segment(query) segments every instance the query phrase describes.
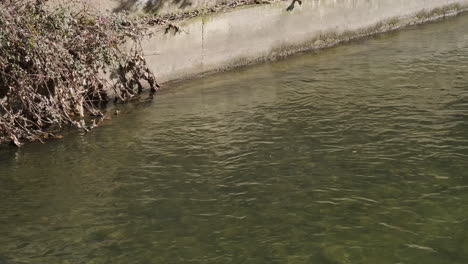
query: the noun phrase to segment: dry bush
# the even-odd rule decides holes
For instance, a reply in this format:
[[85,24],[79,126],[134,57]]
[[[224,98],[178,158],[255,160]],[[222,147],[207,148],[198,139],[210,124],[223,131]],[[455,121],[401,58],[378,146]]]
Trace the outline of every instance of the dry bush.
[[0,0],[0,142],[11,142],[19,146],[26,140],[41,140],[51,129],[71,125],[87,130],[90,125],[86,116],[103,116],[100,104],[110,100],[110,93],[114,99],[124,102],[130,100],[142,90],[142,81],[147,82],[153,92],[158,86],[154,76],[147,66],[142,54],[140,41],[148,35],[147,24],[125,14],[99,14],[86,9],[77,9],[64,6],[52,9],[45,6],[45,0]]

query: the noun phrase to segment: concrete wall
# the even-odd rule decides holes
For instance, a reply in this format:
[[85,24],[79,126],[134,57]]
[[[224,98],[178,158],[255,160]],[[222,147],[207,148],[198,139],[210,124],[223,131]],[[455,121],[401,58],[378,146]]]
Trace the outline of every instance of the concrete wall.
[[303,6],[297,7],[291,12],[286,11],[289,2],[280,2],[268,5],[259,5],[237,8],[229,12],[190,19],[179,24],[184,32],[176,34],[164,34],[162,28],[155,28],[156,33],[153,38],[143,43],[147,59],[158,79],[162,82],[193,77],[204,73],[217,71],[251,63],[278,58],[299,51],[330,46],[360,36],[384,31],[464,10],[468,7],[468,0],[305,0]]

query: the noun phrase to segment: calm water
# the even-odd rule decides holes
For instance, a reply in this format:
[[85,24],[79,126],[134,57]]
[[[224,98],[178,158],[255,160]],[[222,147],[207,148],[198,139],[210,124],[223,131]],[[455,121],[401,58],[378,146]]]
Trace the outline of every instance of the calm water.
[[0,263],[97,263],[149,263],[314,263],[337,264],[360,263],[384,263],[466,264],[468,258],[468,14],[450,20],[417,27],[317,53],[300,56],[276,63],[257,66],[179,84],[166,89],[152,103],[124,106],[120,115],[89,134],[71,132],[63,139],[41,144],[30,144],[20,149],[0,148]]

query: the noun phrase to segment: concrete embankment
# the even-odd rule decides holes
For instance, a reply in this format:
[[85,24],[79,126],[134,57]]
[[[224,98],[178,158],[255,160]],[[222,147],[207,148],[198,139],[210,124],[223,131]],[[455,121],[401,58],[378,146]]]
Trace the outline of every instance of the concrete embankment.
[[[258,62],[272,60],[301,51],[327,47],[353,39],[399,28],[416,23],[420,23],[454,14],[468,9],[468,0],[303,0],[302,6],[296,5],[292,11],[286,11],[292,1],[279,1],[268,4],[247,5],[220,12],[211,13],[175,22],[182,30],[177,33],[156,27],[154,36],[143,43],[146,59],[160,82],[164,82],[192,77],[207,73],[219,71]],[[191,10],[195,7],[200,8],[209,7],[219,2],[218,0],[185,0],[178,4],[169,5],[163,1],[159,11],[166,14],[168,10]],[[138,10],[154,2],[146,0],[127,0],[130,9]],[[98,8],[119,9],[116,0],[99,1]],[[180,7],[184,2],[186,7]]]
[[162,30],[158,30],[154,37],[143,44],[148,62],[161,82],[193,77],[201,74],[218,71],[262,61],[276,59],[296,52],[325,47],[355,38],[399,28],[410,24],[419,23],[464,11],[468,6],[468,0],[340,0],[320,0],[306,1],[301,6],[297,5],[292,12],[286,11],[290,2],[278,2],[270,4],[241,7],[226,12],[193,18],[179,23],[182,31],[178,33],[166,33]]

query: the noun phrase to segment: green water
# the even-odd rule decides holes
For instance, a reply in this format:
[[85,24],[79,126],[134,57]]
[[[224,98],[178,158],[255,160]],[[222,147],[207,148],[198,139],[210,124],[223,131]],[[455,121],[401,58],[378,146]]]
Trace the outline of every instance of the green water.
[[65,138],[42,144],[30,144],[20,149],[6,147],[0,148],[0,263],[69,263],[151,264],[156,263],[311,263],[337,264],[354,263],[383,264],[387,263],[468,264],[468,14],[448,20],[416,27],[312,54],[297,56],[284,61],[252,67],[166,87],[153,102],[122,107],[120,115],[90,133],[68,132]]

